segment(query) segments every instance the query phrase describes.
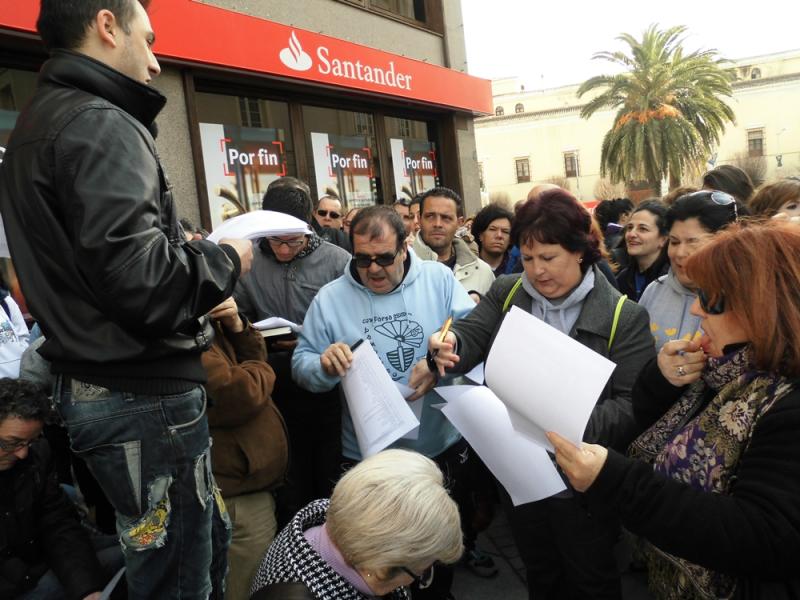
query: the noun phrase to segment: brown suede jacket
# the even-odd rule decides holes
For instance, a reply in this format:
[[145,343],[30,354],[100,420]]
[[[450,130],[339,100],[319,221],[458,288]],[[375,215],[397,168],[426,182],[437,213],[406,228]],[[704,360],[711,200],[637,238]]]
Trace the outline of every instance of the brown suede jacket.
[[208,417],[213,443],[211,455],[213,472],[225,498],[273,488],[283,482],[288,462],[288,444],[285,425],[271,398],[276,376],[266,360],[267,354],[263,337],[246,322],[244,331],[236,334],[227,330],[218,322],[214,322],[215,334],[213,345],[201,356],[208,378],[206,389],[211,400]]

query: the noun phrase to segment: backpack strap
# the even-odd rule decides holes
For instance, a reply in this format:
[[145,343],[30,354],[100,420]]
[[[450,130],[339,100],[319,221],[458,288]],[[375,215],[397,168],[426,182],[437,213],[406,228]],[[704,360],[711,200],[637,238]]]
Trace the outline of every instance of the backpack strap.
[[615,309],[612,325],[611,331],[607,347],[610,352],[615,336],[623,305],[627,299],[627,295],[622,295],[619,299]]
[[512,300],[517,291],[522,284],[522,275],[520,277],[510,290],[504,302],[502,310],[503,313],[507,312],[510,306]]

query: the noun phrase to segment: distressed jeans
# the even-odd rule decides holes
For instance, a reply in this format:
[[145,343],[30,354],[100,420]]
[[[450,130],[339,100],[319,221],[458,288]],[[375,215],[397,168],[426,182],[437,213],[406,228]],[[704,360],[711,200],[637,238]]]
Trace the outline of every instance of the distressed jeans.
[[154,396],[120,392],[59,376],[55,382],[54,400],[69,432],[72,450],[85,461],[116,511],[117,528],[125,558],[129,598],[137,600],[223,598],[227,562],[225,558],[230,539],[230,523],[211,471],[209,434],[206,416],[206,396],[202,386],[177,395]]

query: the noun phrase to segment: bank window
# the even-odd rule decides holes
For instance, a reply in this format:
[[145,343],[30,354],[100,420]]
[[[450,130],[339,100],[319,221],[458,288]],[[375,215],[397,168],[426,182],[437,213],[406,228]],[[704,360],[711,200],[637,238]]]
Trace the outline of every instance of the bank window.
[[517,103],[515,106],[515,113],[518,114],[524,113],[524,105],[521,103]]
[[757,157],[764,156],[764,130],[761,128],[747,131],[748,155],[751,157]]
[[[0,68],[0,165],[2,162],[6,146],[20,111],[31,98],[35,89],[37,76],[36,72]],[[8,289],[26,318],[30,317],[10,258],[0,256],[0,284]]]
[[495,109],[495,115],[498,116],[503,116],[504,114],[504,108],[501,106],[497,106]]
[[517,183],[521,183],[530,182],[530,167],[528,158],[519,158],[515,159],[515,163],[516,175]]
[[578,165],[578,158],[576,152],[565,152],[564,155],[564,168],[566,177],[577,177],[579,172]]
[[479,189],[484,192],[486,188],[485,184],[484,167],[483,163],[479,162],[478,165],[479,185]]
[[197,92],[195,95],[209,215],[212,228],[218,227],[224,220],[252,210],[260,209],[263,196],[269,183],[285,175],[296,176],[296,159],[292,140],[288,104],[259,98]]
[[312,106],[302,106],[302,113],[306,139],[307,161],[309,168],[309,182],[314,200],[324,195],[333,195],[340,199],[343,207],[352,208],[372,205],[381,201],[378,152],[374,135],[374,118],[372,114]]
[[243,125],[251,127],[262,127],[261,113],[258,99],[255,98],[239,97],[239,104],[241,116],[241,121]]
[[368,0],[371,7],[387,11],[400,16],[422,22],[426,22],[425,4],[425,0]]
[[431,125],[425,121],[386,117],[385,124],[392,163],[392,171],[394,196],[392,200],[402,198],[409,200],[429,189],[440,185],[440,176],[439,159]]

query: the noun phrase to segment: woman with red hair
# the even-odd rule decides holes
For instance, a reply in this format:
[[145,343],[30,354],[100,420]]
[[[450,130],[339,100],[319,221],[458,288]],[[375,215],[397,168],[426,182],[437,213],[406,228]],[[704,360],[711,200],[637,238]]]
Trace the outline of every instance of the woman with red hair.
[[600,446],[584,444],[580,450],[556,434],[550,434],[559,464],[595,514],[618,516],[629,530],[647,540],[650,587],[658,599],[698,598],[777,599],[800,597],[800,415],[800,228],[783,222],[727,229],[688,259],[687,271],[699,290],[691,311],[702,319],[703,338],[697,342],[676,340],[666,343],[656,359],[643,370],[633,390],[635,418],[648,429],[631,444],[631,459]]

